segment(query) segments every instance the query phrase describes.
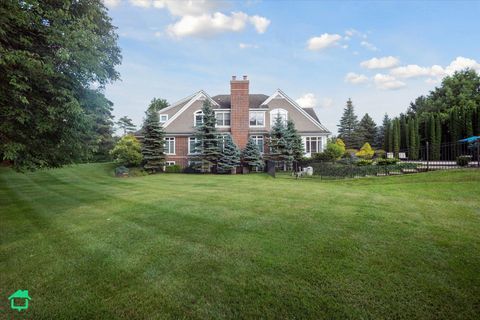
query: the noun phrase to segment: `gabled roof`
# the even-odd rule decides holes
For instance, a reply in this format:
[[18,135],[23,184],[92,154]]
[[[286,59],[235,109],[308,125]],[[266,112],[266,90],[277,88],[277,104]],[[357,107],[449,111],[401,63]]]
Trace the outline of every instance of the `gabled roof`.
[[9,299],[9,300],[17,298],[20,299],[26,299],[31,300],[31,299],[28,294],[28,290],[18,290],[7,298]]
[[[260,107],[265,100],[268,99],[268,96],[264,94],[250,94],[249,97],[249,107],[252,108],[260,108]],[[217,102],[220,106],[222,108],[231,108],[231,98],[230,94],[224,94],[220,95],[217,95],[212,97],[213,100]]]
[[[279,97],[284,99],[287,101],[299,111],[307,118],[324,132],[326,133],[330,133],[330,131],[324,126],[319,121],[313,108],[303,108],[296,102],[288,96],[281,90],[277,88],[276,92],[266,99],[262,104],[263,105],[268,105],[269,102],[274,99]],[[315,117],[312,116],[315,115]]]

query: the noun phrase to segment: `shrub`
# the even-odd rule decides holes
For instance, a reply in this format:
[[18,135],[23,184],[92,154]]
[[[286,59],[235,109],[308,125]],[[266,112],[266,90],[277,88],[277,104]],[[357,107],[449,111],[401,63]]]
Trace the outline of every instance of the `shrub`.
[[339,138],[337,140],[336,138],[335,144],[336,144],[341,147],[342,151],[342,153],[345,153],[346,146],[343,140]]
[[379,165],[391,165],[396,164],[399,160],[395,158],[386,159],[384,158],[380,158],[376,160],[376,164]]
[[313,160],[323,162],[333,161],[335,159],[332,159],[331,155],[324,152],[320,152],[322,153],[315,153],[313,156]]
[[123,166],[116,167],[115,170],[115,175],[118,176],[128,176],[129,172],[129,169],[126,167],[122,165]]
[[138,140],[132,135],[126,135],[120,139],[115,146],[110,152],[115,162],[122,165],[127,167],[140,165],[141,161],[142,161],[141,146]]
[[356,149],[346,149],[344,153],[344,156],[347,157],[351,157],[355,156],[355,154],[359,151]]
[[170,173],[178,173],[182,172],[182,167],[181,169],[180,165],[169,165],[171,166],[166,166],[165,172]]
[[357,157],[364,159],[370,159],[372,158],[374,154],[374,150],[373,150],[368,142],[366,142],[356,154]]
[[468,166],[469,163],[471,158],[470,156],[458,156],[456,160],[457,165],[463,167]]
[[373,161],[371,160],[365,159],[363,159],[357,162],[356,163],[357,166],[365,166],[372,165]]
[[341,158],[344,152],[344,149],[339,145],[335,143],[329,143],[323,153],[333,161],[337,160]]
[[386,158],[386,151],[381,149],[377,149],[376,151],[375,149],[374,156],[376,158]]

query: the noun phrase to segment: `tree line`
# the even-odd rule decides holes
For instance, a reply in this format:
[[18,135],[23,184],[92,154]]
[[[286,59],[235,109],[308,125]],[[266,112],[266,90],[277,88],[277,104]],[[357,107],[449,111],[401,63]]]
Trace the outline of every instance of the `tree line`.
[[392,152],[397,157],[400,151],[405,151],[409,159],[414,160],[420,158],[420,150],[429,142],[429,158],[435,160],[440,159],[441,144],[455,143],[459,140],[471,136],[480,135],[480,76],[474,70],[466,69],[444,78],[440,86],[436,88],[427,95],[419,97],[412,102],[406,112],[392,118],[385,114],[381,126],[377,126],[368,113],[359,121],[355,114],[352,100],[348,100],[338,127],[338,137],[344,141],[347,148],[356,149],[367,142],[376,148],[382,149],[387,152]]

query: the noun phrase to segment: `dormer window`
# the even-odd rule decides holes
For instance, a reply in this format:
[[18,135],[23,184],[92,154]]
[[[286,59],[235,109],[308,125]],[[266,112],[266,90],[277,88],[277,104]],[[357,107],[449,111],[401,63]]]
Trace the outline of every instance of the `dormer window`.
[[202,110],[201,110],[194,112],[194,126],[196,127],[202,124],[203,124],[203,119],[204,115]]
[[159,118],[160,118],[159,122],[162,123],[164,123],[168,121],[168,115],[166,114],[160,114]]
[[274,108],[271,112],[270,110],[270,125],[273,126],[277,118],[279,118],[281,119],[283,124],[287,124],[286,123],[288,119],[288,113],[286,110],[279,108],[275,109]]

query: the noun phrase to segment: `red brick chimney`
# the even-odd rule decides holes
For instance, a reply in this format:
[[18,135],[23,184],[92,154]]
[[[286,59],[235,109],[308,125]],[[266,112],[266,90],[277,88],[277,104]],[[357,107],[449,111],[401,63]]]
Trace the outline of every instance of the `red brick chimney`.
[[249,122],[249,81],[246,76],[243,76],[243,80],[237,80],[236,76],[232,76],[232,80],[230,81],[231,89],[231,131],[232,137],[237,146],[242,150],[246,145],[248,140]]

